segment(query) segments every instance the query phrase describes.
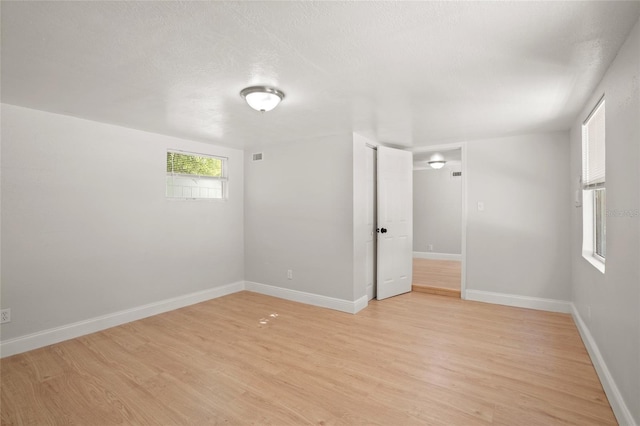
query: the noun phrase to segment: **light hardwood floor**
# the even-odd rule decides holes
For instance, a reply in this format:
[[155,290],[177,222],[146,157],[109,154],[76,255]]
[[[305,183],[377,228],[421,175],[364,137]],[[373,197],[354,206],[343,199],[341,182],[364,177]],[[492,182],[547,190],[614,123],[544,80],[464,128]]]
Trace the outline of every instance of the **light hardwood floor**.
[[460,298],[461,292],[461,262],[457,260],[441,260],[413,258],[413,275],[412,290],[427,293]]
[[382,301],[374,301],[356,316],[248,292],[242,292],[1,360],[1,419],[3,424],[60,424],[99,425],[122,424],[271,424],[488,425],[615,424],[615,419],[570,315],[492,305],[420,293],[410,293]]

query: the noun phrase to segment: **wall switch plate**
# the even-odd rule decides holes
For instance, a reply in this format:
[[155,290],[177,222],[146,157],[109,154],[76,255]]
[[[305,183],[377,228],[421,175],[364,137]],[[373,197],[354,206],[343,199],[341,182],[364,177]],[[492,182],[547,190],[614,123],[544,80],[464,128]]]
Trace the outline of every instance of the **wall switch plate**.
[[11,321],[11,311],[8,307],[7,309],[2,309],[0,312],[0,323],[7,323]]
[[290,269],[288,270],[287,271],[287,279],[292,280],[293,278],[293,274],[291,269]]

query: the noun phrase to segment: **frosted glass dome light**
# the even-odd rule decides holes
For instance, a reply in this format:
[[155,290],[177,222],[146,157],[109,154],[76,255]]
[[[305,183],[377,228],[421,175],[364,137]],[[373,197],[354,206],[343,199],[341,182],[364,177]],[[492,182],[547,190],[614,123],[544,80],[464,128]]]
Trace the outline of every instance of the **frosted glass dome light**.
[[446,163],[446,162],[442,154],[438,153],[436,153],[432,155],[428,163],[433,169],[439,169],[443,168]]
[[439,169],[443,168],[446,163],[447,162],[443,160],[439,160],[437,161],[429,161],[428,164],[434,169]]
[[274,88],[263,86],[254,86],[243,89],[240,94],[246,101],[250,107],[257,111],[264,112],[273,110],[281,101],[285,96],[283,92]]

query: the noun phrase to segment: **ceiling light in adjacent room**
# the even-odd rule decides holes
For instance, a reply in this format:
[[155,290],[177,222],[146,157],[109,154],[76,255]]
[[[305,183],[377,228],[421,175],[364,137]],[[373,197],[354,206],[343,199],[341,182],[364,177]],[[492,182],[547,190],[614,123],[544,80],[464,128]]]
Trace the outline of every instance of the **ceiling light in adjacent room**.
[[439,153],[435,153],[430,156],[428,163],[431,168],[435,169],[439,169],[443,168],[446,163],[446,162],[443,155]]
[[275,88],[264,86],[254,86],[243,89],[239,94],[245,99],[249,106],[257,111],[263,112],[270,111],[278,105],[285,96],[283,92]]
[[439,169],[443,168],[446,163],[446,161],[442,160],[436,160],[434,161],[429,161],[428,164],[434,169]]

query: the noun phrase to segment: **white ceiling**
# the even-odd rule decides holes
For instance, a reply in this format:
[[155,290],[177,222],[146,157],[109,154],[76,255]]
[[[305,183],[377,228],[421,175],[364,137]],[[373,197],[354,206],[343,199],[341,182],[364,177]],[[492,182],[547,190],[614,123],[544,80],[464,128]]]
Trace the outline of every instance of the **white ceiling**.
[[[640,2],[135,2],[2,2],[2,102],[237,148],[355,131],[384,143],[410,147],[511,134],[568,129],[640,15]],[[286,93],[286,98],[276,110],[263,114],[250,110],[238,94],[243,87],[258,84],[275,85]]]

